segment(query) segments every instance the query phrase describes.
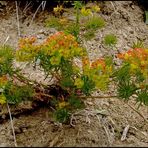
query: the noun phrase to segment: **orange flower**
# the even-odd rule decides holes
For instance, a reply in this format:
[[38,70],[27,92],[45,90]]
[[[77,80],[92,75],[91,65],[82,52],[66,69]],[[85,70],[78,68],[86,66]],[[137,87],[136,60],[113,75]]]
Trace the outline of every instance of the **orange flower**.
[[87,56],[83,56],[85,57],[82,57],[82,64],[83,66],[90,65],[89,58]]
[[105,62],[103,58],[100,59],[97,59],[97,60],[91,63],[91,67],[94,68],[98,68],[96,67],[101,66],[104,70],[106,66],[105,63]]

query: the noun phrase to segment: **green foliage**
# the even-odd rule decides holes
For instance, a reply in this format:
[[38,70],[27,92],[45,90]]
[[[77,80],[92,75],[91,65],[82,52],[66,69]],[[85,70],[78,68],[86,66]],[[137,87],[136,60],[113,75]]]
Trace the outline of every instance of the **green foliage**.
[[21,86],[13,85],[12,83],[8,83],[8,85],[6,86],[4,90],[4,94],[7,99],[8,103],[15,104],[19,103],[24,100],[28,100],[33,98],[34,92],[33,88],[32,87],[27,85]]
[[129,100],[129,96],[130,97],[134,94],[137,89],[137,87],[133,84],[129,82],[125,82],[123,81],[119,83],[117,91],[118,91],[118,96],[123,99],[128,100]]
[[47,19],[45,23],[47,27],[54,28],[56,28],[58,30],[62,30],[63,26],[59,21],[59,18],[58,18],[54,16],[50,17],[49,19]]
[[73,3],[74,7],[74,9],[78,9],[82,8],[82,2],[80,1],[74,1],[74,5]]
[[[148,105],[148,83],[147,85],[148,77],[148,49],[143,49],[143,44],[140,40],[133,44],[133,50],[129,50],[123,54],[119,54],[118,57],[123,60],[122,64],[116,68],[112,57],[104,57],[97,59],[94,61],[90,61],[87,50],[80,45],[78,41],[81,28],[80,13],[80,8],[82,14],[88,18],[83,27],[85,27],[85,32],[84,37],[88,40],[95,36],[95,32],[96,30],[105,26],[105,21],[99,16],[94,15],[94,12],[99,12],[101,7],[95,6],[89,10],[82,6],[82,2],[74,1],[74,7],[76,14],[76,22],[67,23],[67,19],[52,17],[46,21],[46,26],[55,28],[58,30],[64,30],[64,32],[58,32],[49,37],[41,43],[36,43],[37,37],[29,37],[20,39],[18,49],[14,52],[12,48],[8,46],[0,46],[0,104],[4,104],[7,102],[13,104],[17,104],[21,101],[36,98],[40,96],[42,97],[38,99],[44,100],[48,95],[50,104],[55,110],[55,116],[56,120],[62,123],[67,123],[70,118],[71,110],[79,109],[85,106],[81,99],[91,95],[94,90],[106,91],[109,85],[113,80],[117,88],[118,97],[127,101],[135,94],[137,103],[138,102]],[[45,79],[50,76],[51,78],[56,84],[57,89],[54,92],[50,97],[50,91],[49,89],[43,98],[41,93],[36,92],[36,88],[31,87],[38,83],[27,79],[27,84],[24,76],[18,76],[20,71],[12,66],[14,60],[21,62],[36,63],[39,59],[39,66],[45,71]],[[104,39],[104,44],[108,46],[114,46],[117,42],[116,36],[112,34],[107,34]],[[57,7],[53,10],[58,14],[60,11],[64,11],[62,5]],[[81,61],[82,65],[77,64],[76,59]],[[29,86],[30,82],[34,84],[30,85]],[[44,88],[46,93],[46,87]]]
[[2,46],[0,46],[0,76],[7,74],[11,75],[13,73],[12,64],[14,56],[13,50],[10,46],[6,45]]
[[96,30],[101,28],[105,26],[105,23],[104,19],[99,16],[94,16],[92,17],[88,20],[84,26],[85,26],[86,30],[89,29],[91,29]]
[[79,40],[79,38],[80,26],[74,23],[69,24],[66,28],[65,31],[65,32],[71,34],[76,37],[77,40]]
[[136,82],[139,83],[143,82],[145,79],[141,71],[139,70],[137,70],[135,74],[136,78]]
[[84,38],[87,40],[89,40],[93,38],[94,36],[95,38],[95,34],[94,30],[90,29],[91,30],[86,31],[84,35]]
[[67,123],[70,117],[70,115],[67,109],[63,108],[62,109],[58,109],[55,113],[55,119],[61,123]]
[[83,87],[81,88],[83,93],[87,95],[90,95],[92,91],[95,87],[95,84],[93,80],[92,80],[87,76],[83,75],[82,78],[82,79],[84,83]]
[[74,94],[72,95],[68,98],[68,101],[70,105],[71,106],[75,109],[78,109],[83,107],[83,104],[81,100],[79,99],[81,98],[77,98],[79,97]]
[[136,100],[138,100],[136,101],[141,103],[142,102],[146,105],[148,105],[148,89],[143,89],[145,90],[140,90],[137,94],[138,96]]
[[[55,117],[59,122],[66,123],[69,119],[72,111],[79,108],[84,107],[81,97],[90,96],[94,90],[107,91],[110,82],[114,81],[117,88],[118,97],[128,101],[134,94],[137,96],[135,101],[148,105],[147,78],[148,50],[146,49],[136,48],[132,50],[127,51],[127,53],[118,55],[118,58],[122,59],[123,63],[118,67],[114,66],[113,58],[108,56],[106,57],[97,59],[93,61],[90,61],[86,49],[79,45],[75,37],[68,33],[58,32],[53,35],[49,36],[46,40],[39,44],[36,44],[36,37],[26,38],[20,39],[18,48],[15,52],[9,47],[1,47],[0,54],[0,71],[0,92],[1,90],[0,99],[0,103],[3,104],[7,101],[12,104],[16,104],[24,100],[26,100],[40,97],[39,100],[44,100],[45,96],[49,97],[53,96],[53,99],[49,100],[51,105],[55,108]],[[28,86],[26,82],[25,77],[21,77],[18,70],[13,67],[13,60],[16,60],[20,62],[23,61],[35,64],[38,59],[40,61],[39,65],[44,71],[46,75],[45,78],[52,75],[52,80],[55,80],[57,89],[55,89],[54,93],[50,95],[51,91],[42,98],[42,94],[38,93],[33,87],[36,83],[32,80],[33,85],[29,85],[30,80],[27,79]],[[76,58],[82,61],[82,65],[77,65]],[[17,84],[15,80],[19,81]]]
[[138,40],[138,41],[133,43],[132,47],[133,49],[138,48],[144,48],[144,46],[143,42]]
[[117,39],[115,35],[111,34],[109,34],[105,36],[104,39],[104,44],[108,46],[112,46],[116,44],[117,43]]
[[116,79],[118,79],[116,80],[120,82],[124,81],[128,81],[129,82],[131,78],[130,69],[130,65],[126,63],[127,64],[124,64],[120,67],[121,68],[116,71],[115,72],[114,74]]

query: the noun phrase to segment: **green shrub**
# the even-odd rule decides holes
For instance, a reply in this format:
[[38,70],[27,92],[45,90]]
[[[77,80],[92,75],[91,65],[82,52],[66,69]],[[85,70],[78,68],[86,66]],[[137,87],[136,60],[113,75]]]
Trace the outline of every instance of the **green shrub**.
[[142,41],[136,41],[138,42],[133,42],[132,48],[134,49],[135,48],[144,48],[144,45]]
[[47,27],[54,28],[56,28],[58,30],[62,30],[63,27],[61,23],[60,25],[59,18],[53,16],[51,17],[48,19],[47,19],[45,23]]
[[94,17],[90,17],[90,20],[89,18],[88,23],[87,21],[85,25],[84,25],[86,29],[87,31],[87,29],[91,29],[96,30],[101,28],[105,26],[105,22],[104,19],[98,16],[92,16]]
[[117,43],[117,39],[115,35],[113,34],[109,34],[105,36],[104,39],[104,44],[108,46],[112,46],[116,44]]
[[[36,37],[28,37],[20,39],[17,51],[15,51],[10,48],[6,46],[1,47],[0,54],[0,92],[0,104],[10,103],[15,104],[27,99],[37,99],[37,100],[50,102],[50,104],[55,110],[55,118],[60,122],[64,123],[68,123],[70,116],[74,110],[85,106],[81,98],[91,97],[92,92],[95,90],[106,91],[109,87],[110,83],[114,82],[117,87],[117,92],[118,97],[127,101],[134,95],[136,96],[135,100],[141,104],[148,105],[148,85],[147,83],[148,79],[147,75],[148,55],[148,49],[138,48],[128,50],[127,52],[118,54],[117,57],[123,61],[120,67],[115,67],[112,57],[103,57],[95,60],[91,62],[86,49],[80,46],[73,35],[62,32],[58,32],[48,37],[46,40],[39,44],[36,44]],[[51,90],[49,85],[38,84],[37,82],[28,79],[21,74],[20,69],[14,68],[12,64],[14,60],[21,62],[36,63],[37,60],[39,60],[39,66],[44,70],[45,74],[45,80],[49,75],[55,82],[55,89]],[[75,59],[81,60],[82,65],[78,65],[75,61]],[[37,87],[39,91],[36,90]]]
[[87,40],[89,40],[93,38],[94,36],[95,38],[95,34],[94,30],[90,29],[90,30],[87,31],[87,29],[84,35],[84,38]]

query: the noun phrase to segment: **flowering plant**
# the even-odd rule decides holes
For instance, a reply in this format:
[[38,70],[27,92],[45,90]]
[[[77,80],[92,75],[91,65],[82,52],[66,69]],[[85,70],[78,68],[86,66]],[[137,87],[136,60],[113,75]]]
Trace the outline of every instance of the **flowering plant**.
[[[136,95],[137,102],[143,103],[148,106],[148,50],[141,48],[131,49],[124,53],[117,54],[117,57],[123,61],[119,68],[115,67],[112,57],[106,57],[98,59],[92,62],[89,59],[86,49],[79,45],[75,37],[70,34],[67,34],[63,32],[58,32],[48,37],[43,43],[37,43],[37,39],[34,37],[23,38],[20,40],[18,48],[15,52],[11,49],[5,47],[0,50],[0,88],[1,92],[0,97],[0,103],[3,104],[7,101],[14,104],[19,102],[24,99],[29,99],[33,97],[42,100],[46,100],[50,101],[50,104],[54,106],[57,111],[56,116],[60,122],[65,122],[69,117],[68,111],[81,107],[83,104],[81,97],[90,96],[94,90],[104,90],[108,89],[109,84],[114,81],[117,86],[118,97],[128,100],[131,96]],[[45,79],[50,76],[54,79],[56,84],[53,88],[43,85],[45,90],[46,91],[41,91],[40,88],[36,88],[33,84],[37,84],[36,82],[26,78],[20,74],[20,69],[13,68],[13,59],[14,59],[20,62],[38,63],[39,65],[44,71],[46,75]],[[78,60],[81,61],[79,65],[75,62]],[[21,84],[15,82],[16,78]],[[29,82],[33,82],[32,86]]]
[[118,58],[122,59],[124,62],[121,67],[118,71],[118,81],[120,86],[118,90],[121,97],[127,99],[134,94],[136,95],[136,98],[137,102],[143,103],[146,105],[148,105],[148,49],[140,48],[134,48],[136,49],[131,49],[124,53],[118,54]]
[[[46,40],[39,44],[35,43],[35,38],[27,38],[21,39],[19,44],[19,48],[16,52],[16,58],[18,61],[35,62],[39,59],[39,66],[45,71],[46,77],[51,76],[56,79],[56,83],[62,90],[68,94],[67,96],[60,96],[59,98],[55,98],[57,102],[55,106],[59,109],[70,107],[78,106],[81,102],[78,94],[85,95],[90,95],[93,90],[98,89],[105,90],[110,80],[111,75],[113,70],[113,66],[112,59],[108,57],[106,58],[99,59],[91,63],[87,54],[86,49],[80,46],[77,42],[75,37],[70,34],[67,34],[63,32],[58,32],[46,38]],[[78,65],[75,61],[78,59],[82,61],[82,65]]]

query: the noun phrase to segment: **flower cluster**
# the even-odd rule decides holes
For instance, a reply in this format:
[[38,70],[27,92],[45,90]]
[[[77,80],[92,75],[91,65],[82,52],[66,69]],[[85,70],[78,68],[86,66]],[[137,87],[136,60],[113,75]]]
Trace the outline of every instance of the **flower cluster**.
[[144,76],[148,76],[148,49],[138,48],[134,48],[136,49],[131,49],[124,53],[118,54],[118,58],[119,58],[125,61],[126,62],[128,62],[131,66],[131,72],[134,72],[139,69],[143,74]]
[[[113,66],[111,61],[109,64],[105,58],[101,58],[96,60],[91,63],[90,62],[89,58],[86,55],[84,58],[83,56],[82,62],[83,70],[83,74],[88,76],[88,78],[94,82],[96,88],[103,90],[105,90],[107,87],[109,80],[110,77],[113,71]],[[80,82],[80,80],[78,80],[79,84],[81,84],[82,87],[83,82]]]
[[35,57],[39,50],[39,46],[37,45],[35,45],[35,43],[37,39],[36,37],[26,37],[21,39],[20,40],[18,45],[18,49],[16,51],[16,60],[24,62],[25,61],[30,61]]
[[26,61],[33,60],[39,53],[40,52],[44,53],[47,56],[51,56],[50,61],[53,65],[57,65],[60,64],[61,58],[63,57],[66,59],[70,59],[76,56],[80,56],[83,55],[83,51],[85,51],[80,47],[79,47],[77,42],[76,41],[75,37],[69,34],[65,34],[64,32],[58,32],[50,36],[42,43],[37,45],[36,43],[35,45],[36,38],[34,37],[28,38],[24,38],[20,40],[19,44],[19,48],[16,52],[16,59],[19,61]]
[[82,7],[81,12],[82,15],[87,16],[92,15],[93,12],[99,12],[100,11],[100,7],[98,5],[94,5],[90,8],[92,9],[87,9],[86,7]]
[[44,52],[48,55],[53,56],[58,55],[59,57],[63,57],[62,56],[67,59],[71,58],[75,56],[81,56],[83,51],[83,49],[79,47],[77,42],[76,41],[75,37],[70,34],[66,34],[63,32],[57,32],[57,33],[53,35],[48,37],[46,41],[40,46],[42,46],[42,50],[44,50]]
[[4,75],[0,77],[0,88],[4,87],[6,85],[8,81],[7,77],[8,76]]
[[2,105],[6,103],[6,98],[4,94],[3,95],[3,90],[7,84],[8,82],[7,76],[5,75],[4,75],[0,77],[0,92],[1,90],[0,94],[1,92],[0,97],[0,104],[2,104]]

